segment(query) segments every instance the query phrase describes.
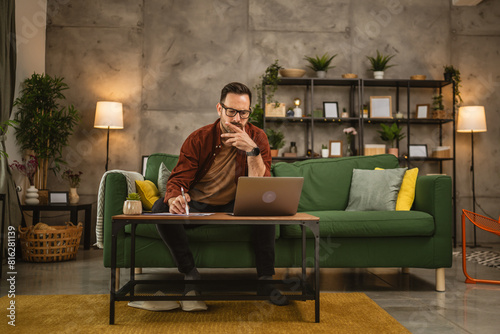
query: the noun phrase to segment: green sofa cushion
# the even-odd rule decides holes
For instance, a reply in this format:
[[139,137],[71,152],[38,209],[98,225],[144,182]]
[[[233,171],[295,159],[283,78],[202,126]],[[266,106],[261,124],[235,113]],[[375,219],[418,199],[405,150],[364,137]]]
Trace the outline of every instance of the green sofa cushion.
[[330,159],[325,158],[319,159],[314,159],[291,163],[279,162],[272,166],[272,175],[280,177],[287,176],[304,177],[304,184],[298,210],[299,212],[310,211],[337,210],[343,210],[347,207],[353,169],[373,169],[377,167],[388,169],[400,167],[398,160],[394,155],[384,154],[385,155],[347,157]]
[[152,181],[158,188],[158,179],[160,167],[161,163],[163,162],[170,172],[176,166],[178,159],[178,155],[166,154],[160,153],[156,153],[149,156],[147,161],[146,168],[145,179]]
[[[395,237],[418,236],[430,236],[434,235],[435,229],[434,219],[431,215],[420,211],[344,211],[306,211],[310,214],[320,218],[320,237],[324,238],[327,237],[348,238],[355,237]],[[294,225],[281,225],[281,238],[301,238],[301,230],[300,226]],[[308,229],[307,237],[312,239],[312,234]]]

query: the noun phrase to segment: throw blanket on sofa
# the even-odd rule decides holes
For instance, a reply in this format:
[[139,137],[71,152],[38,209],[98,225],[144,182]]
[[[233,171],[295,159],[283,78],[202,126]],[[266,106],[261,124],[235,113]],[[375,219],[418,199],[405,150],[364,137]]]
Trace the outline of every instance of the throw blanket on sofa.
[[124,175],[126,179],[127,183],[127,190],[128,194],[136,192],[135,180],[143,181],[144,179],[143,175],[139,173],[135,172],[126,171],[120,170],[112,170],[104,173],[101,180],[99,187],[98,194],[97,209],[96,232],[96,238],[97,242],[93,245],[103,249],[103,231],[104,207],[104,203],[105,181],[108,174],[116,173]]

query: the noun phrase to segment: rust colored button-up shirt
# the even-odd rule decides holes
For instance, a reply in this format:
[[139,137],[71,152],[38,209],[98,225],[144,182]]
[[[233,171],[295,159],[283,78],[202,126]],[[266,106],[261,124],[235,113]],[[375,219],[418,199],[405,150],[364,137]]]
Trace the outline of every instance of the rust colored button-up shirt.
[[[181,186],[187,192],[205,175],[210,168],[222,146],[220,120],[220,118],[212,124],[203,127],[193,132],[185,141],[182,145],[178,162],[171,174],[167,183],[167,190],[165,195],[164,202],[168,204],[168,199],[181,195]],[[249,123],[244,126],[246,132],[259,148],[266,168],[265,176],[270,176],[271,160],[270,149],[267,137],[263,130]],[[244,151],[238,150],[236,155],[235,174],[235,183],[237,183],[239,177],[248,175],[247,157]]]

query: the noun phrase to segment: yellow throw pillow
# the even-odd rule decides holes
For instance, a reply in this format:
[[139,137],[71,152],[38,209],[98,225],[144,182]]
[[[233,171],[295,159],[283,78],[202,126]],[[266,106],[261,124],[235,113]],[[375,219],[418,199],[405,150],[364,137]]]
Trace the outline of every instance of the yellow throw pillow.
[[[396,206],[396,211],[408,211],[411,209],[415,196],[416,181],[418,174],[418,168],[414,168],[412,169],[408,169],[405,173],[398,195]],[[377,169],[383,169],[381,168],[374,168]]]
[[142,204],[144,209],[150,211],[155,201],[159,199],[160,195],[159,191],[156,186],[153,182],[148,180],[140,181],[136,180],[135,183],[136,183],[137,193],[140,195]]

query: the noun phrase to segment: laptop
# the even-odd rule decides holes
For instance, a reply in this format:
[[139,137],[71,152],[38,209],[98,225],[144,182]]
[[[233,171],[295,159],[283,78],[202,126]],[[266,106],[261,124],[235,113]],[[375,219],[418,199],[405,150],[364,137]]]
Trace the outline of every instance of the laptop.
[[302,189],[304,177],[240,177],[238,181],[235,200],[234,211],[234,216],[282,216],[295,215],[297,211]]

